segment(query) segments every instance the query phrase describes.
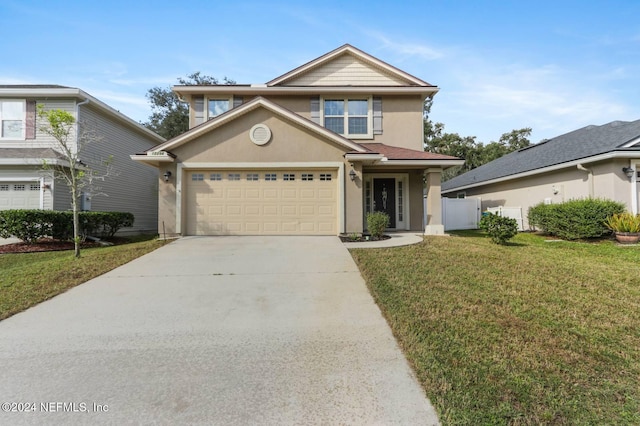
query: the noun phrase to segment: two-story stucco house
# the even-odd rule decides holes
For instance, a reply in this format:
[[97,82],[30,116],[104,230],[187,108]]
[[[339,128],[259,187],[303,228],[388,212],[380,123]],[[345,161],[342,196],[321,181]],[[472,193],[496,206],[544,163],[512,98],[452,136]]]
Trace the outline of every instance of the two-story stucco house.
[[157,232],[157,206],[158,172],[131,160],[129,155],[132,150],[144,150],[163,142],[163,138],[149,130],[80,89],[55,85],[0,85],[0,209],[40,209],[71,210],[71,195],[66,183],[53,178],[51,171],[43,171],[43,162],[64,165],[65,160],[58,150],[56,141],[40,130],[42,124],[37,116],[37,105],[42,105],[45,110],[60,109],[72,113],[79,126],[87,126],[97,137],[97,141],[86,146],[81,152],[88,165],[112,157],[113,174],[100,183],[100,195],[85,193],[81,201],[83,210],[104,211],[124,211],[134,213],[135,223],[127,232]]
[[[364,232],[367,212],[384,211],[390,216],[390,230],[407,230],[437,234],[444,232],[441,219],[440,178],[442,169],[463,163],[457,158],[423,152],[423,102],[437,93],[438,88],[349,45],[345,45],[262,85],[175,86],[173,90],[190,105],[190,131],[151,149],[132,155],[133,159],[159,168],[159,219],[168,234],[189,235],[333,235]],[[427,221],[425,225],[423,191],[427,189]]]

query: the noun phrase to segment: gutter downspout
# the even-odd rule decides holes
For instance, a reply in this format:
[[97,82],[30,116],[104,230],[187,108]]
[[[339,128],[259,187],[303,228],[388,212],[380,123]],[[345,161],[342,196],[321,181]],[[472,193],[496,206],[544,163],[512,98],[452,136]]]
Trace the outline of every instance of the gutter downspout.
[[590,198],[594,198],[594,182],[593,171],[590,169],[586,168],[580,163],[578,164],[577,165],[577,169],[588,173],[588,182],[589,196]]

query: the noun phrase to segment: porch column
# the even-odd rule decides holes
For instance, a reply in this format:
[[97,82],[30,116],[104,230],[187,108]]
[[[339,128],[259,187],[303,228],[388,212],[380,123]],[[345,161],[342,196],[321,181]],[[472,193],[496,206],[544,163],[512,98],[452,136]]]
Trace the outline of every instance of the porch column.
[[441,176],[442,170],[438,168],[428,169],[425,172],[426,179],[427,199],[426,214],[427,212],[427,221],[424,234],[427,235],[444,235],[444,227],[442,219],[441,186]]

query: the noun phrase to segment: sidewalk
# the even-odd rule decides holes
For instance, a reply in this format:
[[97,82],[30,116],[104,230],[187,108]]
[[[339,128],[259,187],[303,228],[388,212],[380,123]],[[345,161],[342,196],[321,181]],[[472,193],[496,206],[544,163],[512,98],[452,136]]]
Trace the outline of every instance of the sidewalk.
[[413,232],[399,232],[387,233],[391,238],[379,241],[355,242],[343,242],[344,246],[349,249],[354,248],[378,248],[395,247],[416,244],[423,241],[423,235],[415,231]]

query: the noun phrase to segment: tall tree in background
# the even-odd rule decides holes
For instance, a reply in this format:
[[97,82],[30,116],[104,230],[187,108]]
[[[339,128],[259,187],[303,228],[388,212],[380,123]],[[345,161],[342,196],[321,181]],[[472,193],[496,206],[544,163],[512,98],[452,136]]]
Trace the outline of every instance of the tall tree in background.
[[[152,114],[149,118],[149,122],[143,123],[146,127],[167,139],[175,137],[187,131],[189,127],[189,112],[188,105],[179,99],[177,95],[172,91],[171,87],[166,88],[155,87],[148,90],[146,96],[152,108]],[[178,84],[183,85],[232,85],[237,83],[224,76],[222,83],[214,77],[203,75],[199,71],[189,75],[185,78],[178,78]]]
[[442,179],[445,181],[512,152],[530,145],[529,137],[533,129],[527,128],[512,130],[511,132],[502,134],[498,142],[493,141],[486,145],[477,141],[475,136],[461,136],[457,133],[448,133],[444,131],[444,123],[432,122],[429,117],[433,101],[432,99],[426,99],[423,111],[424,127],[424,149],[430,152],[458,157],[465,160],[465,165],[449,168],[443,172]]

